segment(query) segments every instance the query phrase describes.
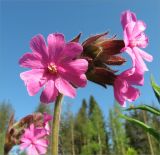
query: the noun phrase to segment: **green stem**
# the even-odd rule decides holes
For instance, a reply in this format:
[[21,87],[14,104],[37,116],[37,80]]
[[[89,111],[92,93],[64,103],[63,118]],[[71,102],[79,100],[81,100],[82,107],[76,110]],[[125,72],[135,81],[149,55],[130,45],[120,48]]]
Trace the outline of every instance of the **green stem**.
[[61,107],[63,96],[62,94],[59,94],[56,100],[54,108],[53,122],[52,125],[52,140],[51,151],[51,155],[58,155],[58,146],[59,142],[58,144],[59,133],[60,119],[61,111]]

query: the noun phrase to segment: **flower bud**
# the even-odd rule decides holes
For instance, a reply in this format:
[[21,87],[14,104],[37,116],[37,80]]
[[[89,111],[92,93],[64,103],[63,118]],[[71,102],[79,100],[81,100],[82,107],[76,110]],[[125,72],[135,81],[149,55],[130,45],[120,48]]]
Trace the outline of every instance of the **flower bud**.
[[82,43],[83,47],[83,52],[81,56],[81,57],[86,59],[87,60],[88,60],[89,65],[88,70],[86,74],[88,79],[89,80],[96,83],[106,87],[106,85],[113,85],[116,75],[113,73],[117,72],[111,68],[111,65],[121,65],[125,63],[126,62],[124,58],[118,55],[119,54],[121,53],[121,49],[124,47],[124,43],[123,40],[116,40],[115,37],[111,38],[106,38],[106,35],[109,33],[107,32],[93,36],[90,37]]

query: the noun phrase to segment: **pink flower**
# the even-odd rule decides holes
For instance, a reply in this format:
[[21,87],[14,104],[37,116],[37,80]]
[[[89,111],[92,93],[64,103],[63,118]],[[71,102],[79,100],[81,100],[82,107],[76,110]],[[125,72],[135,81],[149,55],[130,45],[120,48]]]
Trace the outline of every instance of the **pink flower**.
[[131,56],[133,63],[133,67],[137,66],[137,67],[141,68],[141,72],[147,71],[148,69],[143,59],[144,59],[147,61],[151,62],[153,58],[152,57],[152,56],[141,49],[139,48],[145,48],[148,44],[148,38],[145,34],[144,32],[146,28],[146,26],[144,22],[136,19],[136,15],[132,12],[128,11],[126,11],[122,13],[121,18],[121,22],[123,29],[124,33],[124,37],[125,47],[121,50],[123,51],[127,51],[127,53]]
[[44,128],[46,131],[47,135],[51,134],[50,133],[50,130],[49,121],[52,120],[52,116],[46,113],[44,113]]
[[117,77],[115,81],[114,82],[114,95],[116,99],[119,103],[121,105],[124,107],[126,106],[126,101],[127,101],[131,102],[135,100],[139,97],[140,93],[138,89],[133,87],[132,85],[143,85],[144,81],[143,73],[142,75],[140,71],[140,70],[136,68],[132,68],[130,69],[129,69],[123,72],[119,75]]
[[27,151],[27,155],[41,155],[46,153],[47,152],[48,142],[46,139],[46,134],[45,130],[41,129],[36,129],[34,125],[35,124],[31,124],[29,128],[27,129],[25,129],[25,131],[20,140],[21,141],[20,148],[22,150],[26,149]]
[[84,74],[87,70],[88,66],[88,62],[83,59],[76,59],[81,53],[83,49],[79,43],[73,42],[66,43],[63,34],[56,33],[54,34],[50,34],[47,39],[48,46],[46,46],[43,36],[39,34],[31,39],[30,46],[33,53],[27,53],[23,55],[19,62],[22,67],[32,68],[32,70],[24,72],[20,74],[21,79],[24,80],[26,86],[28,91],[29,95],[34,96],[43,86],[44,88],[40,98],[43,103],[47,103],[51,102],[55,100],[59,92],[65,95],[73,98],[77,94],[74,86],[79,87],[85,87],[87,80],[85,74]]

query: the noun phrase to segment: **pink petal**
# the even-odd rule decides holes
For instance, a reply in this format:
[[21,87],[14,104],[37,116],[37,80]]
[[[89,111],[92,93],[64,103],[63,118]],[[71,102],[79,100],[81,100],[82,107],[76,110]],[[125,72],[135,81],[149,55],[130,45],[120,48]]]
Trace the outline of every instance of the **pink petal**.
[[30,144],[28,143],[21,143],[20,146],[20,150],[23,150],[27,148]]
[[53,116],[49,114],[48,115],[45,111],[44,116],[44,123],[46,123],[50,121],[51,119],[52,121]]
[[126,95],[126,99],[130,102],[135,101],[140,95],[140,94],[139,90],[135,88],[130,86],[128,89],[128,90],[125,95]]
[[48,146],[48,141],[45,139],[40,139],[36,141],[36,145],[38,149],[38,146],[43,146],[41,147],[47,148]]
[[122,12],[121,18],[121,22],[123,29],[124,29],[126,25],[130,22],[136,22],[137,18],[136,20],[136,15],[132,12],[130,10],[126,10],[128,11]]
[[119,75],[120,78],[125,80],[131,85],[143,85],[144,83],[144,73],[139,70],[139,68],[137,68],[133,67],[123,72]]
[[45,123],[44,127],[46,131],[46,134],[49,135],[50,133],[50,128],[49,123]]
[[47,148],[39,145],[36,145],[36,148],[40,155],[41,154],[46,154],[47,150]]
[[138,71],[136,71],[137,70],[136,68],[135,72],[133,75],[128,77],[127,80],[130,84],[135,85],[144,85],[144,73],[142,73]]
[[27,138],[31,138],[29,137],[23,138],[23,137],[19,140],[22,142],[28,145],[32,142]]
[[132,76],[135,72],[135,67],[133,67],[121,73],[119,76],[121,79],[125,79],[125,80],[130,76]]
[[53,102],[56,98],[58,94],[57,87],[56,89],[55,84],[53,80],[49,80],[45,85],[45,87],[40,97],[41,102],[44,103],[48,103]]
[[50,34],[47,39],[48,43],[48,47],[49,53],[51,60],[53,60],[55,62],[60,59],[63,53],[63,51],[65,44],[65,42],[64,35],[59,33],[53,33],[55,34]]
[[30,130],[30,132],[34,133],[35,127],[33,123],[32,123],[29,128]]
[[22,67],[31,68],[37,69],[40,68],[44,68],[44,64],[43,66],[42,61],[40,57],[35,53],[27,53],[25,54],[20,58],[19,63]]
[[87,61],[84,59],[77,59],[72,61],[68,62],[70,63],[66,63],[64,64],[64,68],[69,71],[74,73],[75,74],[79,74],[77,75],[83,74],[87,71],[88,67],[88,61]]
[[74,98],[76,95],[75,87],[74,89],[72,85],[71,87],[71,84],[70,84],[64,79],[60,77],[56,79],[55,83],[56,87],[60,93],[61,93],[67,96]]
[[[117,79],[116,78],[114,85],[114,94],[115,98],[119,104],[123,106],[125,104],[125,100],[123,96],[123,92],[121,92],[121,88],[120,90],[121,86],[122,82],[121,84],[122,81],[121,81]],[[126,90],[127,90],[127,89],[126,88]]]
[[36,94],[44,84],[46,80],[43,78],[44,70],[42,69],[32,69],[32,70],[24,72],[20,74],[21,79],[24,80],[25,84],[27,88],[27,90],[30,96],[32,96]]
[[[69,82],[75,85],[76,86],[80,87],[84,87],[87,83],[87,79],[85,74],[81,74],[80,76],[80,73],[76,73],[75,71],[68,67],[63,65],[65,68],[61,67],[58,68],[60,76],[62,77]],[[65,69],[66,68],[68,69]]]
[[71,72],[66,72],[66,75],[65,73],[61,75],[64,79],[65,79],[76,86],[81,87],[85,87],[87,83],[87,79],[85,74],[77,75]]
[[127,35],[125,37],[129,39],[127,40],[131,40],[134,39],[133,33],[134,25],[135,27],[135,22],[131,22],[127,24],[124,30],[124,34]]
[[134,38],[135,37],[138,36],[138,35],[144,31],[145,31],[146,27],[146,25],[142,20],[141,22],[140,20],[136,22],[134,27],[133,30],[132,34]]
[[149,40],[148,42],[148,37],[143,33],[142,33],[136,37],[137,42],[137,46],[142,48],[146,48],[148,44]]
[[[25,132],[22,136],[21,138],[22,140],[30,138],[32,138],[34,135],[34,133],[29,131],[31,130],[28,128],[23,130],[25,130]],[[23,139],[23,138],[24,138],[25,139]]]
[[138,47],[134,47],[133,50],[133,51],[135,55],[135,59],[136,57],[135,62],[137,64],[135,64],[137,68],[140,68],[142,73],[145,71],[148,71],[148,69],[145,63],[144,64],[144,59],[143,61],[142,57],[139,52],[139,48]]
[[35,36],[31,39],[30,44],[30,46],[33,52],[37,53],[37,54],[45,60],[49,59],[48,58],[48,51],[44,40],[43,35],[40,34]]
[[83,48],[81,44],[79,43],[74,42],[70,42],[68,43],[67,43],[64,49],[64,52],[66,56],[72,59],[72,58],[76,58],[79,54],[80,55],[83,50]]
[[129,43],[130,41],[127,34],[127,33],[126,29],[127,31],[126,27],[123,32],[124,34],[124,39],[125,47],[129,46]]
[[46,137],[46,129],[45,131],[44,127],[38,127],[40,128],[37,127],[34,131],[35,135],[34,138],[39,139],[44,137],[45,135]]
[[38,151],[37,150],[34,145],[31,144],[28,148],[27,151],[27,155],[39,155]]
[[136,58],[132,48],[128,47],[123,48],[121,51],[126,51],[126,54],[127,52],[130,56],[132,60],[132,66],[135,67],[136,63],[135,65]]
[[144,51],[138,48],[136,50],[138,51],[142,58],[149,62],[151,62],[153,59],[152,55],[151,55]]

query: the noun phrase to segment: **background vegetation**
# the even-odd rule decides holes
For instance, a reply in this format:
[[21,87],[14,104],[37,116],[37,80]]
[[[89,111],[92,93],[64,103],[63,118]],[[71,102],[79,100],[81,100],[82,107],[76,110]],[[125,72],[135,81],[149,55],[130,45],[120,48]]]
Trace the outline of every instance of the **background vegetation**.
[[[107,119],[104,118],[102,111],[95,99],[92,95],[89,101],[83,100],[81,107],[77,113],[75,114],[67,107],[62,115],[60,133],[60,137],[59,151],[61,155],[158,155],[160,151],[160,145],[152,136],[147,133],[140,127],[126,120],[122,119],[120,115],[122,111],[121,107],[115,103],[114,108],[109,110],[109,115]],[[10,115],[14,112],[14,110],[9,102],[1,102],[0,105],[0,154],[3,154],[3,146],[5,133]],[[148,112],[140,110],[133,110],[135,111],[124,112],[127,116],[144,122],[160,131],[160,117]],[[39,111],[42,112],[47,110],[50,114],[50,108],[39,104],[35,112]],[[49,149],[47,154],[49,155]]]

